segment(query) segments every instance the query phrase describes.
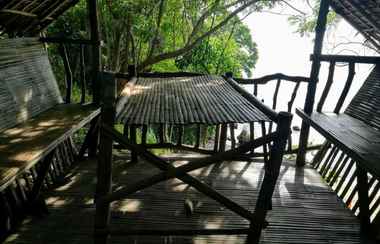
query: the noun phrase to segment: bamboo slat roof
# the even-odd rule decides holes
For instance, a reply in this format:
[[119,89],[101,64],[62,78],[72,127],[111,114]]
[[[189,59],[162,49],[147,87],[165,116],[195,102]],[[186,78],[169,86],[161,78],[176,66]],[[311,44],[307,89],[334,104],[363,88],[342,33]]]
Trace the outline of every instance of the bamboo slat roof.
[[336,12],[340,15],[362,34],[368,40],[379,50],[380,48],[380,0],[331,0],[331,5]]
[[2,0],[0,3],[0,33],[11,33],[18,36],[29,35],[33,35],[37,34],[68,9],[76,4],[80,0]]
[[[135,125],[162,124],[160,123],[175,124],[205,124],[240,123],[258,121],[270,121],[268,117],[254,106],[228,83],[223,77],[211,75],[201,75],[199,76],[177,77],[156,78],[158,77],[139,77],[134,85],[122,92],[118,106],[118,121],[124,124]],[[124,103],[120,103],[126,96],[128,100]]]

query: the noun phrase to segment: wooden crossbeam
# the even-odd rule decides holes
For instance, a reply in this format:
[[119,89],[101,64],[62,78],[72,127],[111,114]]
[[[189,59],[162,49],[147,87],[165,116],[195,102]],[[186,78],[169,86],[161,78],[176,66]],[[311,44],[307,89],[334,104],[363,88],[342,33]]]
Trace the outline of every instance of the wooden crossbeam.
[[247,219],[252,220],[253,216],[251,212],[242,207],[193,177],[186,173],[190,171],[233,158],[235,155],[242,154],[249,151],[253,147],[258,147],[278,137],[276,133],[269,134],[266,139],[260,138],[252,142],[248,142],[235,149],[220,153],[204,158],[191,161],[187,164],[176,168],[147,150],[143,147],[132,143],[113,128],[103,125],[103,130],[124,146],[139,153],[140,156],[145,158],[149,162],[166,171],[140,181],[125,188],[121,189],[101,198],[97,199],[97,203],[102,204],[106,204],[125,197],[135,192],[163,181],[173,178],[177,178],[189,184],[201,192],[221,203],[234,212]]
[[6,13],[11,14],[20,15],[33,18],[38,18],[38,15],[31,13],[23,11],[10,9],[2,9],[1,11],[0,9],[0,13]]

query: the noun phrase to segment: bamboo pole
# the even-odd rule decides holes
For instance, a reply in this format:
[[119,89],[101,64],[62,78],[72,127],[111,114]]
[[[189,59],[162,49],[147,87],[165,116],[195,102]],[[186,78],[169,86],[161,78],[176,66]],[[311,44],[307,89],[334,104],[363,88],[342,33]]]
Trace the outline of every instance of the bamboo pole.
[[[313,55],[314,53],[315,58],[313,61],[310,76],[310,80],[308,84],[306,99],[304,107],[304,112],[310,115],[313,109],[316,90],[317,84],[319,77],[320,65],[320,61],[318,58],[322,52],[323,43],[326,27],[327,17],[329,10],[330,0],[321,0],[319,12],[316,29],[316,34]],[[306,149],[307,147],[310,127],[307,123],[303,121],[302,123],[299,144],[299,150],[296,162],[297,166],[304,166],[305,164]]]
[[[98,160],[96,194],[96,199],[106,196],[111,193],[112,181],[112,159],[113,139],[103,128],[104,125],[111,126],[113,127],[115,122],[115,113],[116,89],[116,81],[112,73],[102,73],[102,82],[104,82],[104,86],[103,93],[104,91],[101,115],[100,143]],[[95,229],[104,229],[108,228],[110,216],[110,204],[108,203],[96,201]],[[95,234],[95,244],[104,244],[108,243],[108,233],[102,234]]]
[[278,138],[274,142],[270,154],[270,163],[266,165],[264,178],[261,186],[254,213],[255,217],[255,221],[250,223],[250,227],[252,228],[252,232],[248,236],[247,243],[259,243],[260,238],[261,234],[261,230],[266,227],[266,217],[267,211],[271,208],[272,202],[272,198],[275,187],[279,174],[282,162],[288,136],[290,132],[290,128],[291,124],[292,116],[290,113],[280,112],[278,116],[278,123],[276,131],[278,134]]

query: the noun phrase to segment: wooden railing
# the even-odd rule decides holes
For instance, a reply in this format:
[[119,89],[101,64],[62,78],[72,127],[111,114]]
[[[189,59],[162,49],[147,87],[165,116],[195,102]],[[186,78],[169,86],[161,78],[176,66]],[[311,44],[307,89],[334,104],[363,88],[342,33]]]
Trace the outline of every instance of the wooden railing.
[[[303,84],[307,84],[311,80],[307,77],[299,76],[291,76],[280,73],[276,73],[257,78],[252,79],[242,78],[234,78],[235,81],[242,85],[253,85],[253,90],[252,94],[257,97],[263,97],[262,102],[269,106],[274,110],[279,110],[278,108],[280,104],[278,103],[284,103],[286,101],[287,112],[293,113],[294,109],[295,101],[298,94],[299,96],[300,86]],[[296,154],[298,151],[298,142],[294,142],[290,133],[288,139],[286,151],[286,154]],[[259,126],[262,129],[260,134],[264,135],[273,132],[274,128],[272,123],[261,122]],[[275,82],[275,88],[272,92],[272,94],[268,94],[266,89],[265,96],[260,96],[260,88],[268,85],[272,82]],[[287,100],[284,98],[284,94],[282,94],[281,85],[293,86],[290,95]],[[250,129],[250,134],[251,138],[262,135],[255,135],[255,123],[252,123],[249,125]],[[320,148],[320,145],[308,146],[307,150],[315,150]],[[268,148],[263,148],[264,155]],[[255,155],[259,155],[257,153],[251,152]],[[282,99],[279,102],[279,97]]]
[[[356,161],[349,152],[341,150],[340,146],[334,144],[327,140],[314,158],[312,164],[315,168],[346,205],[357,216],[361,215],[367,217],[366,221],[376,228],[380,227],[380,179],[375,175],[379,175],[370,170],[366,170],[361,167],[361,163]],[[312,55],[311,60],[317,59],[321,62],[329,62],[329,68],[327,80],[320,97],[316,104],[316,112],[322,112],[329,96],[338,96],[336,102],[332,107],[334,113],[339,114],[342,109],[353,82],[355,74],[355,68],[356,64],[380,64],[380,57],[365,57],[338,55],[322,55],[316,56]],[[348,70],[347,74],[347,78],[341,89],[340,94],[330,92],[334,82],[335,67],[338,62],[347,65]],[[350,110],[355,110],[358,105],[355,103],[349,106]],[[364,118],[357,117],[365,122]],[[347,112],[348,115],[353,112]]]

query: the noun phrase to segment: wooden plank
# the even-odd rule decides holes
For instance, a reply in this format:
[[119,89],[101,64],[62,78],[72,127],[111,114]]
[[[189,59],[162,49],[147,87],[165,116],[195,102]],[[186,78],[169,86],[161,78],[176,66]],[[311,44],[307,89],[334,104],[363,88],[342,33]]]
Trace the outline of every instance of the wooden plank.
[[356,161],[360,162],[360,165],[369,172],[377,177],[380,177],[380,166],[378,163],[380,159],[380,151],[378,142],[380,142],[380,133],[363,122],[350,116],[345,114],[325,113],[313,113],[309,116],[302,111],[297,109],[297,114],[301,116],[304,121],[312,126],[330,141],[348,154],[352,158]]
[[[274,243],[280,244],[297,243],[323,244],[331,242],[338,244],[356,244],[361,242],[359,231],[359,222],[336,198],[335,194],[324,184],[317,172],[307,166],[302,169],[296,168],[294,162],[284,162],[281,168],[281,178],[274,194],[273,209],[268,217],[269,225],[260,242],[265,244]],[[221,208],[219,204],[198,194],[193,194],[200,206],[195,209],[195,214],[188,218],[183,211],[183,200],[189,190],[185,184],[181,184],[176,180],[172,180],[165,183],[152,187],[133,195],[130,199],[113,204],[111,218],[113,224],[110,228],[121,228],[131,231],[135,230],[169,228],[184,229],[217,228],[248,228],[247,222],[229,211]],[[50,214],[43,218],[29,218],[16,233],[10,235],[4,242],[16,244],[35,243],[93,243],[93,221],[94,209],[92,201],[94,184],[93,180],[96,176],[96,161],[82,161],[71,174],[77,175],[75,184],[69,182],[58,189],[45,193]],[[230,172],[225,175],[217,170],[213,175],[208,171],[194,171],[191,175],[204,179],[209,179],[214,187],[219,191],[230,196],[244,206],[250,206],[258,194],[256,186],[256,180],[263,171],[262,163],[255,161],[244,171],[247,162],[222,163],[222,168],[227,165]],[[111,240],[113,244],[132,243],[149,243],[156,244],[166,242],[178,243],[243,244],[247,240],[244,234],[234,236],[185,236],[155,237],[131,236],[127,237],[111,236]],[[140,164],[129,167],[127,172],[122,172],[119,167],[113,167],[114,177],[120,178],[119,184],[129,184],[133,181],[150,175],[154,169],[147,161],[141,160]],[[115,165],[122,165],[128,158],[128,153],[120,153],[116,150]],[[73,221],[74,217],[82,221]]]

